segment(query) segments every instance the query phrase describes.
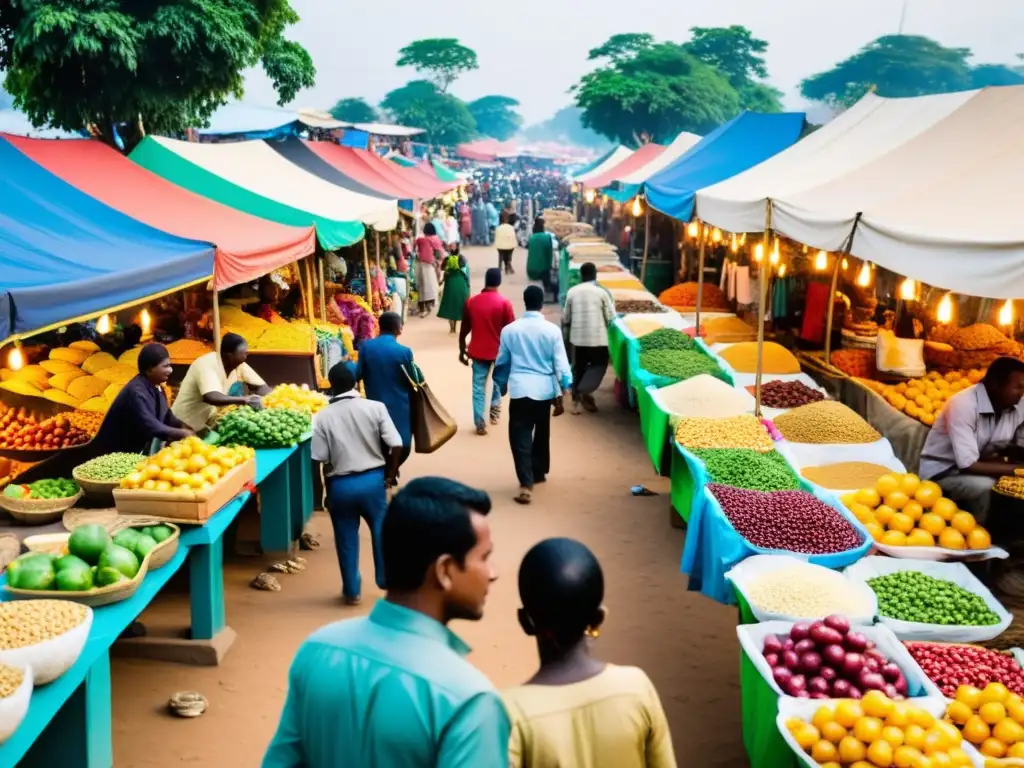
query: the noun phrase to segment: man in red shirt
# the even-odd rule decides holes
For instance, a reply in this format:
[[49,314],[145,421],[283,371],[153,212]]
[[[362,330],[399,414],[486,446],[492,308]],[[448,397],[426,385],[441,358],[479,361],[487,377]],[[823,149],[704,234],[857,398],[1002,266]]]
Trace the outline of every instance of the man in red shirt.
[[[483,435],[487,433],[484,415],[487,380],[490,375],[492,389],[490,413],[490,424],[498,425],[501,411],[501,394],[493,382],[492,369],[498,353],[501,330],[515,320],[514,311],[510,301],[498,292],[502,277],[500,268],[491,268],[486,271],[484,290],[467,300],[464,307],[459,340],[461,362],[468,366],[472,360],[473,382],[473,412],[477,434]],[[470,337],[467,350],[467,337]]]

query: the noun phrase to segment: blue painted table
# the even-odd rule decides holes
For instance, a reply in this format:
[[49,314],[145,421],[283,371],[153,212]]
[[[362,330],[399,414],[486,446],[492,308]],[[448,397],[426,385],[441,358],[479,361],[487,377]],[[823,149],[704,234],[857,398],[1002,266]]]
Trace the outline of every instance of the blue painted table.
[[[0,768],[111,768],[113,764],[111,705],[110,648],[188,559],[190,571],[191,639],[199,641],[210,641],[226,628],[223,582],[223,535],[248,500],[250,493],[245,491],[224,506],[202,526],[183,529],[177,553],[165,566],[147,574],[134,596],[121,602],[94,609],[93,625],[83,651],[74,665],[58,679],[34,690],[27,718],[7,742],[0,746]],[[266,549],[286,549],[298,538],[312,511],[312,470],[308,433],[297,447],[257,451],[256,482],[262,497],[261,540]]]

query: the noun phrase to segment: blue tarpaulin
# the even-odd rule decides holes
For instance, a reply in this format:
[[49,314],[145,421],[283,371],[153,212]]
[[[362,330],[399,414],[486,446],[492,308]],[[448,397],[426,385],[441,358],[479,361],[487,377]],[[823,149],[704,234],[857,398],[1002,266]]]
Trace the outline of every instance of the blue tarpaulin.
[[672,164],[650,178],[642,186],[648,205],[678,220],[687,221],[694,215],[695,195],[697,191],[727,179],[760,163],[795,143],[802,133],[805,119],[804,113],[766,114],[745,112],[706,136]]
[[346,129],[339,143],[343,146],[359,149],[367,149],[369,144],[369,133],[353,129]]
[[175,237],[130,218],[74,188],[28,158],[5,140],[0,139],[0,339],[54,325],[68,319],[88,316],[207,278],[213,273],[214,246],[209,243]]

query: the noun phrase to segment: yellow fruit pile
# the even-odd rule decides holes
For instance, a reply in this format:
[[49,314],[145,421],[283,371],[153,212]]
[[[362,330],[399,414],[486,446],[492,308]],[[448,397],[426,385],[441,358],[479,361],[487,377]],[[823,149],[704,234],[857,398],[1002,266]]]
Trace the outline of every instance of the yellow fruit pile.
[[886,385],[880,382],[865,380],[865,384],[878,393],[893,407],[920,421],[926,425],[931,426],[950,397],[980,381],[984,374],[979,368],[966,371],[951,371],[945,374],[934,371],[930,372],[920,379],[914,379],[894,385]]
[[890,473],[882,476],[874,485],[843,496],[841,500],[855,517],[863,523],[876,542],[891,546],[936,546],[953,550],[982,550],[991,547],[991,536],[985,529],[977,524],[973,515],[959,509],[951,499],[942,496],[941,488],[934,482],[921,479],[913,474]]
[[324,394],[311,390],[307,387],[293,384],[281,384],[276,387],[267,395],[263,399],[263,406],[269,408],[281,408],[304,411],[315,414],[328,404],[328,399]]
[[947,707],[945,720],[954,724],[961,730],[964,739],[974,745],[984,756],[994,758],[1024,758],[1024,699],[1008,690],[1002,683],[991,682],[982,691],[972,686],[962,685],[956,691],[955,699]]
[[906,701],[892,701],[880,691],[873,690],[865,694],[862,700],[840,700],[833,705],[823,705],[815,712],[810,722],[797,718],[788,719],[786,726],[796,743],[823,768],[888,768],[893,765],[902,768],[952,768],[974,765],[962,746],[964,736],[952,722],[938,719],[926,710]]
[[121,489],[188,493],[209,491],[227,472],[255,456],[254,449],[242,446],[218,447],[208,444],[196,437],[189,437],[170,444],[154,455],[139,463],[134,472],[122,479]]

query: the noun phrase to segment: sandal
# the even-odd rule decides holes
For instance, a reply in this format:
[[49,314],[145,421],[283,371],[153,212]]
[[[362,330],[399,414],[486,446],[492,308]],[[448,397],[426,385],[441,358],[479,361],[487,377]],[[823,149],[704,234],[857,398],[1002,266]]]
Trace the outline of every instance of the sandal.
[[530,490],[523,488],[521,488],[519,493],[514,499],[515,502],[521,505],[529,505],[532,500],[532,494]]
[[500,420],[501,411],[500,407],[491,407],[489,415],[491,425],[498,425]]

